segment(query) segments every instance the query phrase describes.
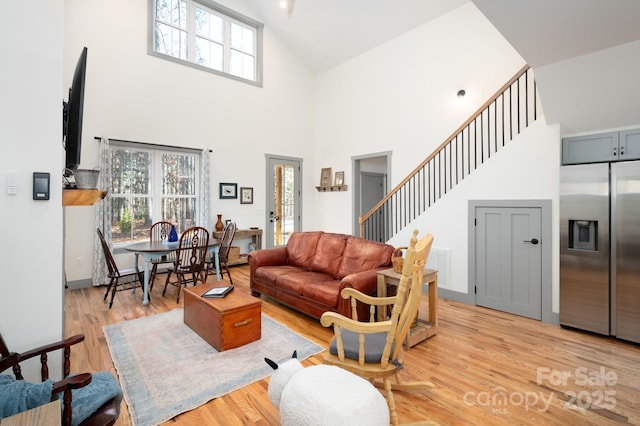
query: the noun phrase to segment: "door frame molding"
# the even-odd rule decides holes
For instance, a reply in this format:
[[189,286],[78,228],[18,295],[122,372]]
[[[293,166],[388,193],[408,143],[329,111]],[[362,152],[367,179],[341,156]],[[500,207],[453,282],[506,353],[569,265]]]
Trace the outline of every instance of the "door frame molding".
[[552,291],[552,256],[553,252],[552,229],[552,201],[548,199],[527,199],[519,200],[468,200],[468,294],[470,303],[476,306],[476,300],[474,288],[476,284],[476,242],[475,221],[477,208],[541,208],[541,214],[541,288],[541,321],[545,323],[559,324],[558,315],[552,312]]
[[390,191],[391,173],[391,163],[392,151],[385,151],[380,152],[354,156],[351,157],[352,163],[352,189],[353,187],[352,196],[352,228],[353,226],[352,234],[358,237],[360,232],[359,225],[359,218],[356,211],[361,199],[361,160],[371,159],[372,158],[385,157],[386,161],[386,183],[385,194]]
[[[269,193],[269,182],[272,177],[269,165],[271,160],[277,160],[297,162],[299,167],[299,178],[294,191],[298,193],[295,207],[298,214],[298,219],[295,223],[294,232],[299,232],[302,228],[302,224],[303,216],[302,212],[303,200],[302,182],[303,178],[303,158],[265,153],[265,193]],[[269,211],[269,196],[265,197],[265,209],[264,214],[265,226],[263,234],[263,248],[267,248],[270,243],[268,236],[270,222],[266,212]]]

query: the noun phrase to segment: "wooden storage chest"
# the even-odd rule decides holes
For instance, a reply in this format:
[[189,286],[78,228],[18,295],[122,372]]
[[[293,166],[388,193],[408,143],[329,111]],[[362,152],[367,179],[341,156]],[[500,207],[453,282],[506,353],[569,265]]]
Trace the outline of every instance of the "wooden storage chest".
[[261,339],[261,300],[240,289],[235,289],[222,298],[202,298],[201,294],[220,284],[203,284],[193,287],[184,288],[184,322],[200,336],[218,351],[222,351],[238,347],[257,340]]

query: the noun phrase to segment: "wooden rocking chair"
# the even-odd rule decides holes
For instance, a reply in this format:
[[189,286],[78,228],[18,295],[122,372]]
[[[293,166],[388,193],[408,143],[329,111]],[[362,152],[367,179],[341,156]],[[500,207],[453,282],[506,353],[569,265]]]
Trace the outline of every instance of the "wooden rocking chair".
[[[109,372],[101,372],[93,374],[87,373],[71,375],[71,347],[84,340],[84,335],[76,335],[63,340],[38,347],[22,353],[10,352],[1,334],[0,335],[0,373],[10,369],[16,380],[24,380],[20,363],[32,359],[39,359],[41,365],[40,374],[43,382],[49,379],[48,357],[50,353],[57,351],[63,351],[63,380],[54,382],[51,388],[51,400],[56,399],[62,393],[62,412],[61,425],[66,426],[79,423],[79,426],[109,426],[114,424],[119,417],[121,400],[123,395],[114,377]],[[72,409],[73,402],[79,397],[80,401],[90,401],[94,405],[99,405],[93,412],[87,413],[88,406],[83,407],[78,411],[86,411],[80,414],[87,415],[82,422],[71,420],[77,419],[79,413]],[[19,392],[11,397],[17,399],[23,397]],[[77,394],[81,388],[84,388],[84,394]],[[97,384],[99,379],[101,384]]]
[[[403,345],[412,324],[417,316],[423,284],[424,269],[434,238],[430,233],[417,242],[418,231],[414,230],[403,264],[402,276],[395,296],[387,297],[371,297],[351,288],[344,289],[340,295],[345,299],[351,298],[353,318],[348,318],[333,312],[325,312],[321,318],[321,324],[326,327],[333,326],[335,335],[328,350],[324,354],[324,363],[338,366],[362,377],[385,389],[392,425],[398,425],[398,419],[392,390],[410,391],[427,390],[435,385],[429,382],[403,382],[398,376],[398,372],[403,366]],[[357,300],[370,306],[370,322],[358,322],[356,306]],[[393,305],[390,318],[376,322],[376,308],[387,310],[389,305]],[[395,382],[390,381],[393,375]]]

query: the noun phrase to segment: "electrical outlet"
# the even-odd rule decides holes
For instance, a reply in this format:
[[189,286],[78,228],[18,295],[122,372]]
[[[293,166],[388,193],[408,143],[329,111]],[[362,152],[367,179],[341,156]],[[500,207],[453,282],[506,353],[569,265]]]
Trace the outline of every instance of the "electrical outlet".
[[76,266],[83,266],[84,262],[84,261],[83,257],[77,257],[76,260]]

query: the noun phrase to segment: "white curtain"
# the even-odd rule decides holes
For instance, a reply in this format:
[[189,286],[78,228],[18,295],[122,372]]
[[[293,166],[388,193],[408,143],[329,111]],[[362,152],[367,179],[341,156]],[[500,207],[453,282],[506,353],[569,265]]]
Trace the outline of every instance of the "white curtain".
[[210,202],[210,192],[209,149],[203,149],[200,155],[200,175],[199,194],[197,210],[197,224],[205,228],[211,232],[212,230],[211,225]]
[[[112,221],[111,212],[111,195],[109,191],[111,187],[111,156],[109,148],[109,138],[102,137],[100,143],[100,154],[99,163],[100,171],[97,188],[107,192],[107,196],[97,204],[97,208],[94,227],[101,230],[109,246],[112,247],[112,240],[111,225]],[[96,231],[94,233],[94,242],[93,285],[95,286],[109,284],[108,271],[100,241]]]

